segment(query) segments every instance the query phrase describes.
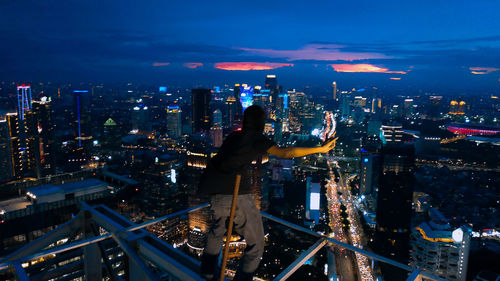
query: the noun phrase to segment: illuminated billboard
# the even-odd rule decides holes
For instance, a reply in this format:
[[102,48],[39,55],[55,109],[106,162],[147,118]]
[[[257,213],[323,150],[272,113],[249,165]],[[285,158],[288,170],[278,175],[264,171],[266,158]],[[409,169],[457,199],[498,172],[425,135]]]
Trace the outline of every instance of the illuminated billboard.
[[311,193],[310,198],[310,210],[319,210],[320,208],[320,193]]
[[253,104],[253,87],[249,86],[240,87],[240,100],[243,110],[244,110]]

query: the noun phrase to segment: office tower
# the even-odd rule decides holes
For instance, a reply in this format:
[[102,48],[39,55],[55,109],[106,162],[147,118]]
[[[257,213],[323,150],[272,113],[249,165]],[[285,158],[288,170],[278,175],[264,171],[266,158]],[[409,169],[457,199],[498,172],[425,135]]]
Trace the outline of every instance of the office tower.
[[374,98],[372,99],[371,108],[371,113],[380,113],[381,111],[382,103],[382,99],[380,98]]
[[321,188],[320,183],[318,178],[314,180],[310,177],[307,177],[306,188],[306,213],[305,215],[307,219],[314,220],[316,224],[319,222],[320,208],[320,192]]
[[338,101],[337,96],[337,85],[335,81],[332,83],[333,91],[333,99],[334,101]]
[[[9,134],[10,155],[12,167],[12,174],[14,178],[22,178],[27,172],[30,168],[29,155],[29,151],[25,143],[24,134],[25,136],[24,122],[20,122],[18,117],[18,113],[7,113],[6,118]],[[23,125],[21,128],[21,124]]]
[[[414,183],[414,166],[415,158],[413,145],[403,144],[390,144],[382,148],[381,159],[381,167],[379,177],[379,183],[377,201],[375,243],[375,251],[379,254],[406,264],[408,261],[410,226],[410,222],[412,206],[412,198]],[[382,272],[386,280],[404,280],[406,273],[396,270],[391,266],[381,265]]]
[[222,121],[222,114],[221,110],[217,108],[213,113],[213,120],[212,125],[217,125],[222,127],[223,122]]
[[0,183],[5,182],[9,180],[13,177],[12,163],[13,159],[11,158],[12,154],[9,133],[9,128],[7,120],[4,115],[4,117],[0,117]]
[[240,119],[241,119],[241,115],[238,110],[238,103],[235,97],[231,96],[227,98],[225,105],[224,116],[224,120],[227,121],[223,123],[225,129],[231,129],[237,127],[235,123],[237,123],[239,118]]
[[182,112],[179,106],[175,105],[171,106],[167,106],[167,133],[169,137],[174,138],[178,138],[182,135],[181,116]]
[[111,118],[108,118],[103,125],[104,130],[103,131],[103,142],[102,147],[108,149],[116,149],[120,147],[121,143],[121,137],[120,128],[116,122]]
[[351,114],[350,103],[350,95],[346,93],[341,96],[341,109],[340,107],[341,113],[341,117],[344,119],[346,119],[350,118]]
[[44,97],[39,101],[33,101],[31,110],[26,115],[25,119],[27,131],[27,141],[30,160],[29,160],[32,172],[32,174],[38,178],[55,174],[56,170],[55,167],[54,126],[52,119],[50,99]]
[[274,141],[279,144],[282,142],[283,138],[283,123],[281,119],[277,119],[274,123]]
[[31,92],[31,87],[32,86],[23,84],[17,86],[17,89],[18,113],[19,120],[24,120],[25,115],[27,111],[31,110],[32,99]]
[[151,133],[152,131],[152,126],[150,120],[150,110],[147,105],[146,107],[144,104],[137,104],[137,105],[133,107],[131,112],[132,126],[132,131],[136,133],[138,132],[145,133]]
[[192,133],[208,132],[210,128],[210,111],[209,107],[211,96],[211,89],[192,89],[192,121],[191,119],[192,125]]
[[361,156],[360,189],[360,193],[366,195],[375,195],[378,187],[378,183],[380,166],[380,152],[382,147],[382,143],[380,139],[377,135],[369,134],[361,139]]
[[414,112],[414,100],[412,99],[406,99],[405,98],[403,106],[404,105],[403,109],[404,111],[404,116],[408,118],[413,116]]
[[[454,229],[450,225],[447,220],[432,218],[431,221],[422,223],[413,229],[411,236],[411,263],[412,267],[424,270],[444,279],[452,281],[466,281],[471,235],[471,230],[468,226],[464,226]],[[431,218],[433,212],[440,212],[434,209],[430,209]]]
[[383,142],[388,144],[395,143],[401,143],[403,138],[402,125],[393,123],[385,125],[382,125],[381,130],[381,135],[380,135]]
[[276,75],[267,75],[265,81],[265,89],[266,89],[270,90],[270,101],[273,107],[276,107],[277,97],[280,92],[280,87],[278,84],[277,80]]
[[83,148],[86,149],[90,148],[90,144],[92,139],[91,130],[91,120],[89,110],[89,95],[88,90],[73,90],[73,110],[75,135],[75,139],[79,148]]
[[279,87],[277,81],[276,75],[267,75],[265,81],[265,89],[268,89],[272,91],[277,90],[278,90]]
[[440,119],[440,104],[442,100],[443,97],[441,96],[430,96],[429,99],[429,106],[427,112],[429,119],[433,120],[437,120]]
[[223,141],[223,133],[222,129],[219,125],[215,124],[210,129],[210,136],[212,143],[213,146],[217,148],[221,146]]

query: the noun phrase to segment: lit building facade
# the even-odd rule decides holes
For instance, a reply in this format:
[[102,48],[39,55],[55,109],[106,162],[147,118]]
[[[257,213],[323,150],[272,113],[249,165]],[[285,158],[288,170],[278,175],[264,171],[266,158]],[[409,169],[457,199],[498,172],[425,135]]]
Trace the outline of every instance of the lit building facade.
[[191,102],[192,100],[192,133],[208,132],[210,128],[210,111],[209,106],[211,98],[211,89],[192,89]]
[[442,224],[433,221],[428,222],[423,222],[414,229],[411,235],[411,265],[421,270],[425,270],[442,278],[448,280],[465,281],[466,279],[470,245],[471,233],[470,228],[465,226],[453,230],[448,223]]
[[169,137],[174,138],[178,138],[182,135],[182,131],[181,116],[182,112],[179,106],[175,105],[176,106],[168,106],[167,109],[167,133]]
[[9,133],[9,128],[8,124],[7,119],[2,119],[0,116],[0,183],[5,182],[9,180],[13,177],[12,154]]
[[28,112],[25,119],[27,130],[27,139],[28,149],[30,153],[30,165],[33,173],[32,174],[38,178],[54,174],[56,171],[55,167],[54,126],[52,119],[51,101],[45,97],[38,101],[32,101],[32,110]]

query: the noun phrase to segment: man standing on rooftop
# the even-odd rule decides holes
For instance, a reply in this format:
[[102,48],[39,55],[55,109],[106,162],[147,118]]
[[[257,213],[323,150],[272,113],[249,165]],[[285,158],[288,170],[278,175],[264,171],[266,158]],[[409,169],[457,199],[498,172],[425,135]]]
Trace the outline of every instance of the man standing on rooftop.
[[258,267],[264,251],[264,233],[261,215],[254,202],[250,182],[248,171],[252,162],[257,159],[259,155],[268,154],[283,158],[295,158],[317,153],[326,153],[335,147],[337,138],[327,141],[323,146],[310,148],[298,147],[280,148],[263,134],[266,112],[261,107],[254,105],[247,108],[244,113],[242,130],[233,132],[226,138],[218,152],[210,161],[201,178],[199,189],[199,195],[210,195],[211,209],[214,219],[207,235],[207,241],[202,258],[201,269],[202,276],[208,280],[217,280],[217,262],[223,236],[227,229],[226,221],[229,217],[236,175],[241,175],[241,184],[236,206],[236,212],[234,218],[234,228],[236,232],[245,238],[246,244],[245,252],[240,262],[240,266],[233,280],[238,281],[252,280],[253,274]]

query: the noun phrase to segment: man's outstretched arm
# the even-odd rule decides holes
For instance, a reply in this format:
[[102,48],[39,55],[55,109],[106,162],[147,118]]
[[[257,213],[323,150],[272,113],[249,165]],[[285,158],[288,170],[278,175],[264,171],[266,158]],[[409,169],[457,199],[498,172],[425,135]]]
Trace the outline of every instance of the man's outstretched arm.
[[326,143],[322,146],[318,147],[293,147],[281,148],[275,145],[271,147],[267,150],[267,153],[282,158],[291,158],[300,157],[312,154],[319,153],[326,153],[331,150],[335,147],[337,138],[334,138]]

